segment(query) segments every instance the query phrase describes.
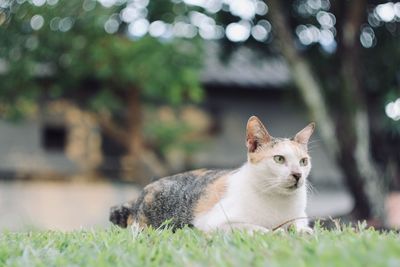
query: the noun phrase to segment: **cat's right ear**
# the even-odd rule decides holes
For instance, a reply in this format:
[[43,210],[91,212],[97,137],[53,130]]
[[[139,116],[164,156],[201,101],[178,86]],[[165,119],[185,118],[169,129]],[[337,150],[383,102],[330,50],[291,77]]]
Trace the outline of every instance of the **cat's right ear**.
[[269,142],[271,139],[271,137],[265,127],[262,123],[256,116],[253,116],[249,118],[247,125],[247,133],[246,144],[249,153],[256,151],[258,147]]
[[315,127],[315,123],[313,122],[309,124],[295,135],[294,140],[295,141],[303,145],[307,146],[309,140],[311,136],[314,131]]

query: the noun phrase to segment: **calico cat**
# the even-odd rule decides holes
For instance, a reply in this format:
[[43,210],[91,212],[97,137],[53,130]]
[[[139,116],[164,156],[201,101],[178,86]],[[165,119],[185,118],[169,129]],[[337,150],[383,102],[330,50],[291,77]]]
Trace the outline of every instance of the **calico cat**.
[[314,130],[315,124],[311,123],[290,139],[272,137],[261,122],[256,116],[251,116],[247,124],[247,161],[242,167],[232,170],[210,170],[204,169],[187,172],[163,178],[146,186],[137,200],[115,207],[111,208],[110,221],[122,227],[133,224],[141,229],[147,226],[158,228],[167,220],[173,228],[180,228],[186,225],[198,228],[204,231],[219,230],[243,229],[251,232],[256,231],[268,231],[288,222],[292,222],[296,229],[309,232],[307,216],[305,212],[307,199],[306,180],[311,168],[311,163],[307,147],[309,139]]

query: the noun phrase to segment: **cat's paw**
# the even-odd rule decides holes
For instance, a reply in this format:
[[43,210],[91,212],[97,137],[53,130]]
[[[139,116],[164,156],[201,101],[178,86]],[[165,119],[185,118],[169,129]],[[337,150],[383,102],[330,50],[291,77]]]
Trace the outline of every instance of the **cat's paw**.
[[312,235],[314,234],[314,230],[311,228],[307,226],[302,227],[298,228],[297,227],[296,231],[301,234],[305,234]]
[[266,234],[270,232],[270,230],[262,226],[244,223],[229,223],[218,226],[215,230],[217,230],[227,232],[239,231],[243,231],[246,232],[251,235],[258,234]]
[[278,228],[272,231],[275,233],[282,234],[286,232],[287,231],[283,228]]
[[270,232],[270,230],[264,227],[258,226],[252,226],[254,227],[250,227],[245,230],[252,235],[255,234],[266,234]]

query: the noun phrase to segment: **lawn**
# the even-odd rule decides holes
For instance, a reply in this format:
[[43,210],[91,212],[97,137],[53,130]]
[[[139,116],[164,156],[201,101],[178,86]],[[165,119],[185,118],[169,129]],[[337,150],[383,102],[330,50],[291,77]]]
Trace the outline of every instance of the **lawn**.
[[64,233],[55,231],[3,232],[0,236],[0,266],[152,266],[308,266],[400,266],[400,237],[398,233],[392,232],[380,232],[358,226],[354,228],[346,227],[340,229],[328,231],[317,227],[314,235],[299,234],[292,232],[285,233],[277,232],[251,235],[241,232],[236,232],[228,234],[216,233],[208,235],[192,229],[186,228],[173,233],[169,230],[158,230],[150,229],[136,235],[130,230],[114,228],[107,229],[85,230]]

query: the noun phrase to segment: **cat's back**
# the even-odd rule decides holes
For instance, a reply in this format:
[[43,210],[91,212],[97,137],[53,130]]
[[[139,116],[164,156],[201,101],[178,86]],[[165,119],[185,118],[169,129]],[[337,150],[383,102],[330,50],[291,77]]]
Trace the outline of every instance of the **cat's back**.
[[209,200],[210,190],[224,191],[225,182],[225,178],[232,170],[214,170],[200,169],[162,178],[150,184],[144,188],[133,209],[134,217],[133,219],[142,225],[150,225],[156,228],[160,226],[167,220],[171,220],[171,224],[175,227],[181,227],[185,225],[192,225],[194,216]]

